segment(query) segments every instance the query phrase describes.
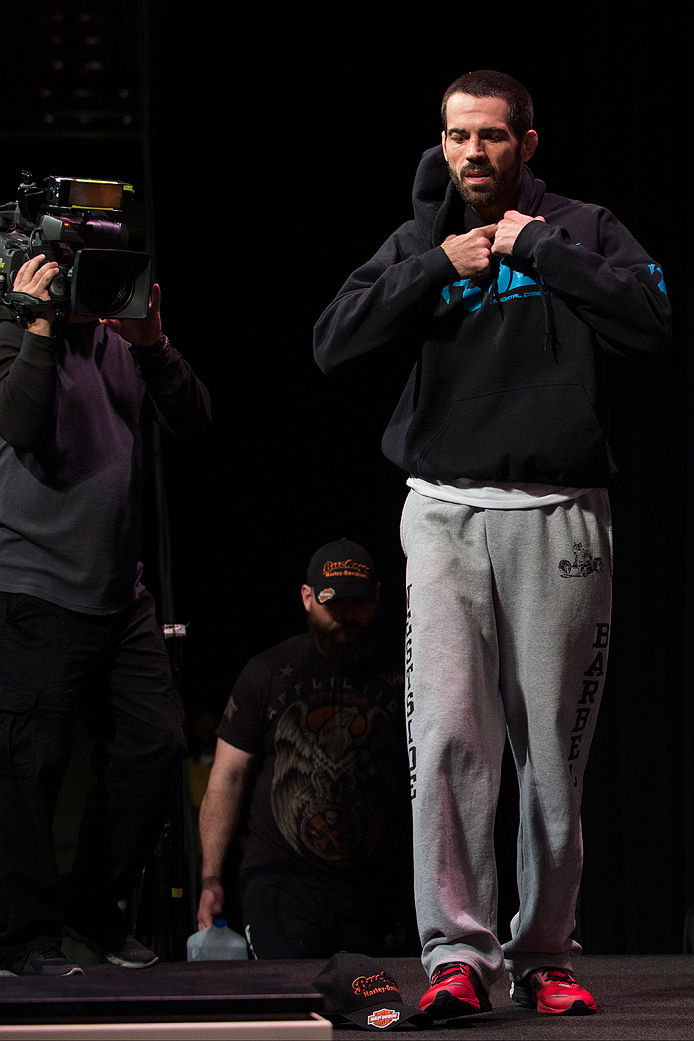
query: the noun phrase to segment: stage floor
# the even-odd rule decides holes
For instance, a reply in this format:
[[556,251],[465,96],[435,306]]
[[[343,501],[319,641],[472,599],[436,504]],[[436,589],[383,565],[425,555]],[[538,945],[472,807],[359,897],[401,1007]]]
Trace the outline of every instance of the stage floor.
[[[596,1015],[585,1017],[558,1017],[540,1016],[511,1002],[506,978],[493,986],[491,996],[493,1011],[479,1016],[462,1019],[448,1025],[442,1024],[428,1031],[387,1031],[389,1038],[437,1037],[441,1040],[475,1036],[481,1041],[546,1041],[573,1039],[602,1041],[694,1041],[694,956],[631,957],[583,955],[573,967],[581,984],[587,987],[596,999],[598,1010]],[[404,1001],[416,1006],[428,983],[418,959],[384,959],[379,962],[397,980]],[[293,971],[296,982],[309,982],[315,977],[308,965],[295,962]],[[354,1031],[335,1028],[333,1037],[338,1041],[354,1038]]]
[[[0,1040],[16,1037],[18,1023],[32,1017],[55,1023],[71,1002],[75,1023],[138,1018],[146,1008],[150,1019],[168,1019],[170,1023],[197,1021],[201,1028],[196,1037],[204,1037],[203,1024],[249,1016],[259,1022],[267,1012],[279,1018],[320,1012],[320,1001],[311,983],[324,964],[320,961],[278,961],[266,962],[168,963],[135,972],[108,965],[87,965],[86,976],[48,982],[16,977],[0,977]],[[613,1041],[677,1041],[694,1039],[694,956],[643,957],[583,956],[575,967],[580,981],[595,995],[599,1014],[588,1017],[541,1017],[510,1002],[506,981],[497,982],[492,991],[493,1012],[420,1031],[387,1031],[390,1038],[437,1037],[460,1038],[473,1029],[480,1039],[601,1039]],[[404,1001],[416,1006],[427,982],[418,959],[379,959],[379,965],[397,980]],[[334,1039],[355,1038],[356,1029],[334,1028]]]

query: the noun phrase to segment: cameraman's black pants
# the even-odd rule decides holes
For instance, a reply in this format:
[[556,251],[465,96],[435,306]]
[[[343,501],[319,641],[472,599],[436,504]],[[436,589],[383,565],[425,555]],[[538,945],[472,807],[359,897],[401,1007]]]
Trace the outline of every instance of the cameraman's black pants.
[[[183,753],[183,729],[180,702],[150,594],[144,589],[136,601],[115,615],[95,616],[72,612],[26,594],[0,593],[0,969],[30,950],[59,944],[64,921],[83,927],[105,925],[117,901],[128,896],[161,829],[168,806],[168,794]],[[87,800],[80,828],[77,857],[66,887],[60,883],[51,830],[58,793],[68,765],[78,716],[94,742],[93,767],[97,781]]]

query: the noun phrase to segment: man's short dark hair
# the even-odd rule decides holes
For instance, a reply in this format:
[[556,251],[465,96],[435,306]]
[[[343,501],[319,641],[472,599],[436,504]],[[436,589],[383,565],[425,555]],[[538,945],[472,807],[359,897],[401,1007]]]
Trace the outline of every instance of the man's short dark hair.
[[445,92],[442,103],[441,114],[444,130],[447,126],[446,109],[448,100],[453,94],[462,93],[476,97],[498,97],[507,101],[509,118],[508,122],[519,141],[533,125],[533,103],[530,95],[522,84],[507,74],[492,70],[477,70],[465,74],[457,78]]

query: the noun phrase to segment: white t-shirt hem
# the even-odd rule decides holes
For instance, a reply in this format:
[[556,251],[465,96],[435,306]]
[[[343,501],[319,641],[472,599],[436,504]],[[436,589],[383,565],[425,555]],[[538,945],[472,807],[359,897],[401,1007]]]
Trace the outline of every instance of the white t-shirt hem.
[[410,477],[407,481],[408,486],[420,494],[448,502],[486,509],[527,509],[545,507],[567,502],[577,498],[591,490],[587,488],[564,487],[527,483],[514,484],[499,482],[474,481],[462,478],[449,482],[430,482],[420,478]]

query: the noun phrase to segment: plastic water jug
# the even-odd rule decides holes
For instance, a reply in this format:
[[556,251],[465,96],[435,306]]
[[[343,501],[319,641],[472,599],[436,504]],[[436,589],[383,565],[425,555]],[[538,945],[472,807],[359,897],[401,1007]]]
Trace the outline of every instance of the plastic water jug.
[[225,918],[215,917],[211,926],[192,934],[187,940],[187,957],[189,961],[196,960],[215,960],[248,959],[248,950],[245,938],[230,928]]

